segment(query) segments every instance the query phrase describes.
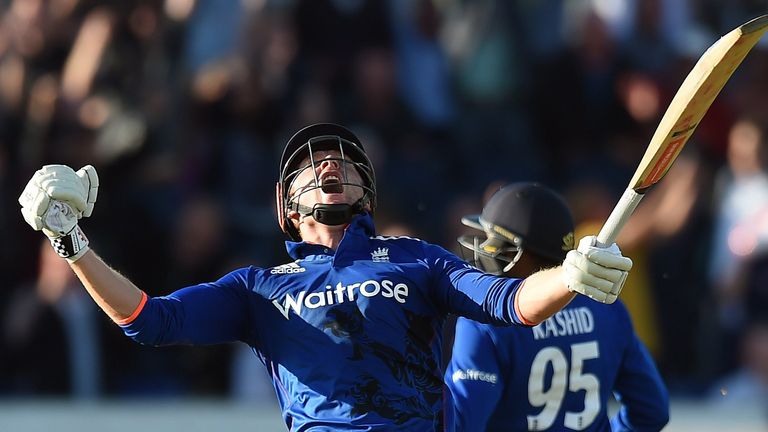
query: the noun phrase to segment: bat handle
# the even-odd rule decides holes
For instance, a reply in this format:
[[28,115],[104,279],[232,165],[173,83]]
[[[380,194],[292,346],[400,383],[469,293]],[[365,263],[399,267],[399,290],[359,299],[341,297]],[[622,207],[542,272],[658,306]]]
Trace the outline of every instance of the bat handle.
[[602,246],[607,246],[615,242],[617,236],[632,214],[644,195],[631,188],[627,188],[614,208],[597,236],[598,241]]

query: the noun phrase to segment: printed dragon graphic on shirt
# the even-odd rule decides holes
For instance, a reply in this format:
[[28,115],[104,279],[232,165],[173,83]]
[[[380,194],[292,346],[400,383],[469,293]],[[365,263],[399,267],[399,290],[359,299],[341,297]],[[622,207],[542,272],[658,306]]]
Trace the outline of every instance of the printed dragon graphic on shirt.
[[391,419],[397,424],[401,424],[411,418],[418,417],[434,421],[436,428],[440,429],[441,416],[435,417],[434,406],[442,401],[442,384],[435,359],[428,355],[431,351],[429,344],[436,336],[429,317],[418,315],[406,310],[405,314],[408,321],[408,336],[405,341],[405,349],[403,353],[373,340],[363,330],[364,317],[356,305],[351,303],[350,307],[338,306],[331,309],[324,327],[332,331],[335,336],[350,339],[353,352],[349,360],[362,362],[366,356],[374,356],[386,364],[395,380],[403,387],[415,389],[414,396],[407,397],[388,395],[381,387],[375,377],[368,375],[362,375],[355,386],[348,391],[354,403],[353,413],[375,412],[385,418]]

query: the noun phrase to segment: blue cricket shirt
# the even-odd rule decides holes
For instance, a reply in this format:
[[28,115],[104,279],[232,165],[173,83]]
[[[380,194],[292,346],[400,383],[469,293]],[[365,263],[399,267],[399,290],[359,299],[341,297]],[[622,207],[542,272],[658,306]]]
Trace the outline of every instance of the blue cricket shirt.
[[289,255],[296,261],[272,268],[247,267],[233,271],[217,281],[184,288],[169,295],[147,299],[129,323],[121,323],[125,333],[140,343],[154,345],[183,344],[210,344],[239,341],[249,344],[270,373],[285,423],[291,431],[357,430],[362,431],[430,431],[443,429],[443,374],[441,368],[441,331],[448,312],[482,322],[505,325],[522,323],[514,311],[514,296],[522,280],[495,277],[479,271],[442,248],[414,238],[376,236],[370,215],[354,217],[336,251],[324,246],[302,242],[286,242]]
[[[562,431],[573,430],[596,431],[658,431],[668,422],[669,404],[667,391],[651,357],[637,337],[626,309],[620,301],[608,306],[578,295],[567,307],[536,327],[496,327],[458,318],[452,356],[445,375],[452,402],[447,403],[448,422],[458,431]],[[610,421],[607,416],[607,405],[612,393],[621,404],[619,412]]]

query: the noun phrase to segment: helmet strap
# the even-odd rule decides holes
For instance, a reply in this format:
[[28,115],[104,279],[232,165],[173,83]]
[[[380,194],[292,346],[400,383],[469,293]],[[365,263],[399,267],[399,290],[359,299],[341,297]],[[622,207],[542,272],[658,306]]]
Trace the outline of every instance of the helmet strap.
[[317,203],[312,208],[299,204],[295,204],[295,210],[300,214],[304,216],[312,216],[317,222],[325,225],[334,226],[348,224],[352,219],[354,215],[364,213],[363,198],[351,205],[346,203],[336,204],[325,204]]

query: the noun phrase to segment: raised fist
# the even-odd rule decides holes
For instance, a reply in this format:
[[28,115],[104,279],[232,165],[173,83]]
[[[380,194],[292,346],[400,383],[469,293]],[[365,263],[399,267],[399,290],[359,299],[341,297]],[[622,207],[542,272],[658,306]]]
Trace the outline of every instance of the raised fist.
[[35,230],[42,231],[48,237],[59,255],[74,261],[88,249],[88,240],[77,225],[78,219],[91,215],[97,198],[98,186],[98,176],[94,167],[89,164],[76,172],[70,167],[63,165],[46,165],[35,173],[26,186],[18,200],[21,205],[21,212],[25,221]]

